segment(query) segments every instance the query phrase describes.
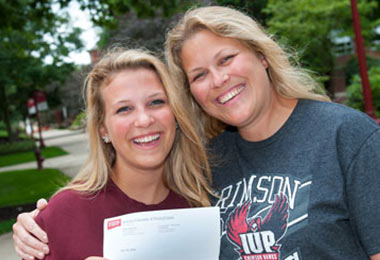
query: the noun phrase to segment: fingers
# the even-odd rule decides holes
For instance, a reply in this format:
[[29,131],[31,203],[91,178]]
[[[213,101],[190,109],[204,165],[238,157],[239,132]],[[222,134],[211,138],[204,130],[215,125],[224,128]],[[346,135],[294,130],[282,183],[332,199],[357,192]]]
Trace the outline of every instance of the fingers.
[[47,207],[48,203],[46,199],[39,199],[37,202],[37,208],[40,212],[41,211]]
[[17,245],[21,242],[16,238],[14,238],[14,245],[16,253],[23,259],[31,260],[36,259],[43,259],[45,255],[45,254],[37,250],[31,248],[27,246],[25,246],[25,244],[20,247]]
[[[48,246],[42,242],[37,239],[41,239],[47,243],[47,237],[45,232],[41,230],[35,222],[33,218],[34,212],[28,213],[23,213],[18,216],[17,221],[13,226],[13,237],[15,250],[18,255],[25,259],[34,259],[34,257],[41,259],[49,252]],[[38,238],[33,237],[30,233],[31,233]]]
[[[48,243],[47,233],[43,231],[37,224],[34,219],[35,217],[39,212],[40,211],[36,209],[30,213],[22,213],[18,215],[17,220],[17,221],[14,226],[15,226],[16,230],[14,228],[14,233],[15,231],[16,235],[20,234],[29,239],[34,238],[30,235],[32,234],[33,235],[39,240],[44,243]],[[28,245],[31,246],[33,245]]]

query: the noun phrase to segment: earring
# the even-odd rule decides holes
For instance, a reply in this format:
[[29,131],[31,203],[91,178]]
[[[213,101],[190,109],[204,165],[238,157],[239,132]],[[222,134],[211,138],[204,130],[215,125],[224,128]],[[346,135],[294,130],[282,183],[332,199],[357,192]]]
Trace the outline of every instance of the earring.
[[104,142],[104,143],[108,144],[110,141],[108,137],[109,136],[103,136],[102,138]]
[[179,128],[178,122],[176,120],[175,123],[175,127],[177,131]]

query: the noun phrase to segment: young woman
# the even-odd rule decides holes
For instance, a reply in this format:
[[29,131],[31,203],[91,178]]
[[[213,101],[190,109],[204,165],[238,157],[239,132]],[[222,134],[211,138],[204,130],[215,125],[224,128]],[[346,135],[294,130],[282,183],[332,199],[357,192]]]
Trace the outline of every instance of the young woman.
[[[222,238],[220,259],[279,259],[283,260],[300,259],[380,259],[380,231],[376,228],[380,225],[378,201],[380,197],[379,181],[380,157],[380,127],[364,114],[341,105],[332,103],[308,74],[301,69],[290,64],[288,56],[254,20],[238,11],[224,7],[206,7],[190,10],[176,26],[169,32],[166,47],[166,56],[170,71],[175,79],[179,96],[190,102],[188,110],[200,120],[193,121],[203,140],[214,137],[210,143],[211,155],[217,162],[213,167],[213,185],[220,197],[212,203],[221,208]],[[25,215],[24,221],[20,221],[18,225],[31,222],[31,215]]]
[[[140,211],[180,208],[210,205],[208,197],[210,190],[204,173],[210,173],[205,151],[195,131],[189,118],[185,117],[185,110],[173,90],[174,86],[163,63],[153,56],[145,52],[137,50],[111,52],[95,65],[86,80],[88,131],[91,148],[89,158],[82,171],[65,187],[52,197],[47,208],[36,217],[37,223],[46,230],[49,241],[50,252],[44,259],[83,259],[89,256],[103,256],[103,219],[115,216]],[[192,153],[191,157],[186,153]]]

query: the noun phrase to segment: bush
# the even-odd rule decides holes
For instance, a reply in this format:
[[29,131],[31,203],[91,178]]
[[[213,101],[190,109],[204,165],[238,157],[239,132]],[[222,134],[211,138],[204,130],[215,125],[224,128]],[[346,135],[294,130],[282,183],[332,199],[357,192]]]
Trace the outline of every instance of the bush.
[[[361,79],[358,74],[353,77],[352,84],[348,86],[347,91],[347,98],[345,104],[353,108],[360,110],[364,112],[364,102],[362,90]],[[370,83],[373,101],[374,104],[376,117],[380,118],[380,67],[373,66],[370,69],[368,74]]]
[[10,154],[14,153],[23,152],[33,151],[35,147],[35,141],[32,139],[24,139],[26,140],[21,140],[13,142],[4,143],[0,143],[0,155]]
[[83,110],[83,112],[79,113],[74,120],[71,126],[69,127],[72,129],[77,129],[84,128],[86,124],[86,114]]

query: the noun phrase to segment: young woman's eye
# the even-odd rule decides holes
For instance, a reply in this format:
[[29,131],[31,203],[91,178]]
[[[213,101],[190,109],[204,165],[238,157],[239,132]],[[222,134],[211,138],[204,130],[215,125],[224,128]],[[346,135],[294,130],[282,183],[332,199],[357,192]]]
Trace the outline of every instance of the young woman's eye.
[[165,104],[165,100],[161,99],[155,99],[156,100],[152,100],[150,103],[150,105],[154,106],[157,105]]
[[131,107],[127,106],[123,106],[125,107],[119,107],[121,108],[117,109],[116,113],[118,113],[127,112],[131,110]]

